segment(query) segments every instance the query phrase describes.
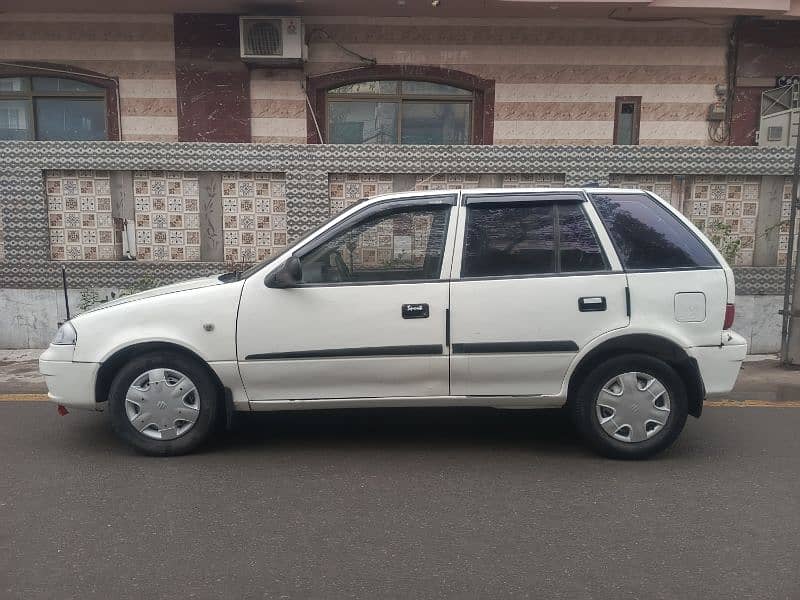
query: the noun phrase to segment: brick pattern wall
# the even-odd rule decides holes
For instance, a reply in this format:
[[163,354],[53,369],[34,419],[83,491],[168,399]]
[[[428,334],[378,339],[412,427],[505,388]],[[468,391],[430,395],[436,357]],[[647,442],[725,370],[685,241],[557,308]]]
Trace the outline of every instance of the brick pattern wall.
[[11,62],[41,61],[86,69],[119,79],[121,134],[122,140],[177,141],[177,117],[173,23],[172,15],[124,14],[44,13],[40,14],[4,13],[0,26],[0,61]]
[[[642,96],[640,143],[646,145],[710,145],[705,117],[708,105],[716,100],[714,85],[726,82],[726,47],[730,21],[721,20],[719,26],[689,22],[624,23],[612,20],[546,19],[525,19],[306,17],[304,21],[310,36],[308,61],[304,67],[304,75],[332,72],[365,65],[339,47],[337,42],[382,64],[417,64],[450,68],[496,81],[494,144],[609,144],[612,140],[616,96]],[[258,141],[302,142],[306,135],[306,104],[298,71],[255,69],[251,85],[253,134]]]

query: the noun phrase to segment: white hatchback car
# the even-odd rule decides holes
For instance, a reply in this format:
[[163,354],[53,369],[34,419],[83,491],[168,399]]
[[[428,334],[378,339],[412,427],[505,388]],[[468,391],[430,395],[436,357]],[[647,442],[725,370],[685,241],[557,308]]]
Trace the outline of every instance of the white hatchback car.
[[351,208],[281,254],[248,270],[171,285],[118,299],[66,322],[39,361],[52,401],[64,406],[99,410],[108,405],[114,431],[144,453],[168,455],[192,451],[233,411],[264,411],[346,407],[479,406],[514,409],[566,406],[584,438],[598,451],[611,457],[642,458],[664,449],[677,438],[689,414],[700,417],[704,399],[731,391],[746,353],[745,339],[730,330],[734,314],[734,273],[717,250],[684,216],[653,194],[635,189],[485,189],[402,193],[368,199]]

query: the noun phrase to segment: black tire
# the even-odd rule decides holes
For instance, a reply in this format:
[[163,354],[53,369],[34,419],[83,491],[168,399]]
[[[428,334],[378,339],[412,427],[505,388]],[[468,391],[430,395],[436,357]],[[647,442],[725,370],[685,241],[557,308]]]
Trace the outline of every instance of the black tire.
[[[595,367],[580,384],[577,392],[569,404],[571,418],[585,441],[598,453],[609,458],[624,459],[643,459],[648,458],[666,449],[677,439],[685,424],[688,412],[688,405],[684,382],[676,371],[668,364],[658,359],[642,354],[625,354],[607,360]],[[670,401],[670,413],[664,426],[649,438],[639,442],[628,442],[615,439],[602,428],[596,412],[596,404],[598,396],[605,384],[616,376],[633,371],[645,373],[659,380],[666,388]]]
[[[112,428],[116,435],[141,453],[156,456],[174,456],[188,453],[193,451],[208,440],[217,428],[220,412],[220,401],[218,387],[204,366],[191,358],[176,352],[158,351],[137,356],[128,362],[118,371],[111,384],[108,401]],[[195,385],[200,400],[199,413],[193,426],[184,434],[174,439],[166,440],[154,439],[146,436],[133,426],[126,413],[126,395],[129,388],[136,378],[149,370],[158,368],[173,369],[189,377]]]

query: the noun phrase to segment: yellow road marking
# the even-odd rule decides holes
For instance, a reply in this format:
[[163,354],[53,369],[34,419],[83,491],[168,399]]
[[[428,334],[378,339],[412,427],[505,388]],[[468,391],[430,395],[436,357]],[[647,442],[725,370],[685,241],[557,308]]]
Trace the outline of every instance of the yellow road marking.
[[787,408],[800,408],[800,400],[788,400],[784,401],[766,400],[706,400],[703,407],[720,407],[724,408],[735,407],[764,407]]
[[[759,407],[782,408],[800,408],[800,400],[787,400],[783,401],[769,400],[733,400],[722,399],[718,400],[706,400],[703,407],[720,408],[726,408]],[[0,394],[0,402],[28,402],[47,401],[49,397],[45,394],[20,393],[18,394]]]

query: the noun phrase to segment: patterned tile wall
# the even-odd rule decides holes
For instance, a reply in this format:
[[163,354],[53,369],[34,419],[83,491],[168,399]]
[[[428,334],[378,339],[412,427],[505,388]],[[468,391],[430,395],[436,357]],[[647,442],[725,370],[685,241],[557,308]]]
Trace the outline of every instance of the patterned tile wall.
[[288,243],[288,229],[285,173],[275,173],[227,172],[222,174],[222,202],[224,242],[224,258],[227,263],[238,263],[249,264],[266,259],[281,252]]
[[50,243],[50,258],[57,261],[86,260],[96,261],[117,260],[121,255],[120,220],[115,220],[112,215],[109,172],[105,171],[83,170],[51,170],[45,174],[45,185]]
[[683,211],[700,230],[704,231],[728,260],[739,266],[752,265],[755,240],[756,222],[761,178],[757,176],[695,176],[691,186],[691,197],[684,202]]
[[[791,208],[792,184],[792,177],[786,177],[783,189],[781,217],[781,224],[779,229],[778,248],[778,265],[786,266],[790,228],[789,222]],[[797,256],[799,240],[797,236],[800,226],[800,219],[796,219],[794,231],[795,237],[793,252],[793,256]]]
[[[3,211],[6,261],[0,263],[0,280],[4,287],[45,288],[58,287],[60,262],[51,260],[44,173],[56,169],[91,169],[108,171],[159,170],[213,172],[286,172],[288,238],[295,239],[330,216],[329,173],[361,173],[366,169],[386,173],[430,173],[432,165],[446,173],[497,173],[500,166],[512,173],[565,173],[566,185],[578,185],[587,181],[608,181],[609,173],[694,173],[791,175],[793,164],[793,149],[727,146],[705,147],[606,146],[595,148],[572,146],[476,146],[431,147],[352,145],[327,145],[112,142],[0,142],[0,205]],[[70,285],[118,287],[130,286],[147,274],[163,284],[224,270],[224,261],[212,262],[164,261],[69,261]],[[781,267],[737,269],[737,286],[763,294],[779,288]]]
[[200,251],[199,185],[197,174],[171,171],[134,171],[133,182],[135,222],[136,258],[143,261],[200,261]]
[[389,174],[352,174],[334,173],[329,176],[328,186],[330,214],[334,215],[339,213],[359,202],[363,199],[378,195],[390,193],[393,191],[393,176]]
[[0,262],[5,261],[4,240],[4,230],[2,210],[0,210]]
[[420,191],[433,190],[460,189],[478,187],[479,185],[480,175],[476,174],[438,173],[436,174],[419,174],[415,176],[415,181],[414,190]]
[[613,187],[617,187],[629,189],[640,189],[650,191],[657,195],[668,202],[672,203],[672,175],[635,175],[613,174],[609,178],[609,185]]
[[565,187],[565,174],[549,173],[522,173],[520,174],[507,174],[503,175],[502,188],[508,188],[541,187]]

